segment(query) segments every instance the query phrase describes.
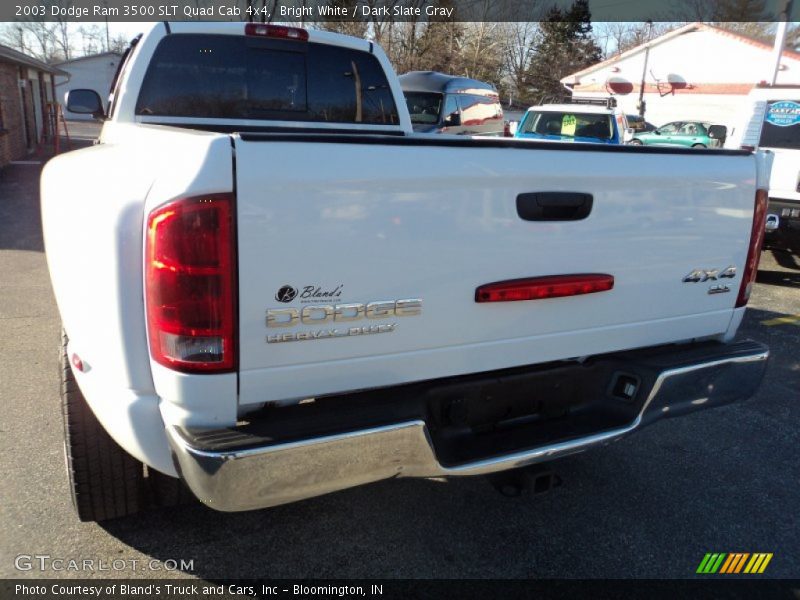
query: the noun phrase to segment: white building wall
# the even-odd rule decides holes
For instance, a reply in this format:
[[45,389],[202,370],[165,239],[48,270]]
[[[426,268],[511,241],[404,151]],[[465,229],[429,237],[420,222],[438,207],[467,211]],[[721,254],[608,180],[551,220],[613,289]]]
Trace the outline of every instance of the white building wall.
[[[715,31],[702,29],[688,32],[651,47],[647,64],[645,92],[646,111],[645,118],[657,126],[674,120],[691,119],[708,121],[732,127],[744,98],[751,87],[761,81],[771,79],[771,51]],[[637,114],[637,103],[646,53],[641,52],[579,77],[580,83],[575,88],[574,95],[606,97],[612,92],[617,97],[618,103],[628,114]],[[781,62],[785,68],[778,73],[777,84],[800,84],[800,60],[784,56]]]
[[92,120],[91,115],[76,114],[66,110],[66,93],[71,89],[89,88],[97,91],[104,103],[104,107],[107,108],[107,100],[111,83],[121,57],[113,54],[105,54],[97,56],[86,58],[60,64],[59,68],[70,73],[69,79],[62,77],[56,77],[56,89],[58,101],[63,105],[65,119],[82,120]]
[[[646,108],[645,119],[654,125],[659,126],[673,121],[686,120],[692,120],[701,121],[724,125],[730,130],[734,125],[746,95],[736,94],[696,94],[678,95],[674,97],[662,98],[656,94],[645,93]],[[617,96],[618,104],[627,115],[638,115],[638,93],[622,97]],[[609,93],[585,92],[576,91],[575,96],[596,97],[607,98]]]

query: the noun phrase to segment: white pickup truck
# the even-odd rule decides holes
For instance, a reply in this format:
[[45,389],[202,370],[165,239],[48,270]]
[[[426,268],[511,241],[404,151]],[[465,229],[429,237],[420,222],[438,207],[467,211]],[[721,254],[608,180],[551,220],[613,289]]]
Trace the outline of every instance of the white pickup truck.
[[380,47],[371,42],[324,32],[246,23],[158,23],[131,48],[116,79],[107,113],[95,92],[73,90],[69,110],[96,113],[105,120],[98,145],[51,159],[41,177],[42,220],[50,274],[64,329],[62,399],[67,463],[74,502],[80,519],[97,520],[132,514],[154,493],[163,505],[179,501],[184,483],[199,500],[217,510],[234,511],[273,506],[387,478],[479,475],[526,466],[610,442],[659,419],[748,398],[762,380],[769,349],[752,341],[734,341],[755,275],[764,226],[769,157],[745,151],[675,149],[474,139],[414,134],[397,79]]

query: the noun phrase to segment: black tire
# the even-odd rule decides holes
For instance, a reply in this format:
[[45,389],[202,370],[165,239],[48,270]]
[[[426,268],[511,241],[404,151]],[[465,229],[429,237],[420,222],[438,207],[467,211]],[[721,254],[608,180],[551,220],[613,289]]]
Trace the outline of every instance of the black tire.
[[642,140],[634,139],[630,141],[630,143],[631,145],[642,146],[643,144]]
[[155,503],[159,507],[171,507],[187,505],[198,501],[182,480],[169,476],[159,472],[154,469],[148,469],[148,478]]
[[706,147],[706,145],[702,144],[696,144],[692,145],[693,150],[694,149],[705,149]]
[[61,373],[61,401],[64,430],[66,468],[74,506],[80,521],[101,521],[134,514],[144,506],[144,488],[143,465],[127,453],[112,439],[99,422],[84,398],[75,380],[67,353],[67,335],[62,333],[60,369]]

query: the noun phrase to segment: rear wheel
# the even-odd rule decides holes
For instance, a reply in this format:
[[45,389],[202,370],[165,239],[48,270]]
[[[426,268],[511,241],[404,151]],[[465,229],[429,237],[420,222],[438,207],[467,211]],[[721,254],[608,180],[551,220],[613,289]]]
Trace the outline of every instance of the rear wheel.
[[703,149],[707,147],[703,144],[695,144],[691,146],[693,147],[691,148],[698,149]]
[[630,141],[630,143],[631,145],[642,146],[643,144],[642,140],[634,139]]
[[66,466],[74,507],[81,521],[100,521],[130,515],[139,511],[144,504],[144,488],[143,465],[123,450],[109,435],[98,421],[82,394],[74,378],[67,352],[67,336],[63,332],[60,359],[61,391],[61,404],[64,429]]

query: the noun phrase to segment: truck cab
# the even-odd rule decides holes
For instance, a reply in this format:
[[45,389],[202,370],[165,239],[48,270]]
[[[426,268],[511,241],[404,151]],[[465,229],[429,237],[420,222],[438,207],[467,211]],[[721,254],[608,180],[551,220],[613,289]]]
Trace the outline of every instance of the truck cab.
[[415,71],[399,76],[414,131],[418,133],[437,133],[480,136],[502,136],[504,131],[503,111],[497,90],[492,84],[463,77],[459,77],[431,71]]
[[515,138],[557,142],[605,144],[612,145],[623,144],[632,133],[628,126],[624,112],[618,108],[615,98],[602,99],[571,97],[560,103],[548,104],[532,107],[527,110],[516,131]]

